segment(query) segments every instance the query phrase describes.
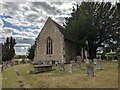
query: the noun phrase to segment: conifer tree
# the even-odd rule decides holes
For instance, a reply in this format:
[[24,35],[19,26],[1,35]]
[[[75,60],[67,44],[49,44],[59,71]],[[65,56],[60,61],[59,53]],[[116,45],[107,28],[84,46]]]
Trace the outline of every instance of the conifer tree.
[[[80,48],[82,47],[86,49],[87,45],[88,46],[89,56],[90,59],[92,59],[96,58],[96,52],[98,47],[104,47],[106,45],[110,46],[108,45],[118,44],[120,39],[120,38],[117,37],[120,37],[120,29],[119,31],[120,23],[120,9],[119,11],[120,4],[118,3],[114,4],[116,5],[111,4],[111,2],[82,2],[79,6],[77,3],[77,7],[75,10],[73,7],[73,12],[71,13],[71,17],[65,19],[66,21],[64,25],[65,27],[66,32],[66,36],[74,42],[75,42],[78,47]],[[88,45],[85,43],[88,42]]]
[[10,38],[7,37],[6,41],[3,45],[2,43],[2,61],[7,61],[12,60],[13,56],[14,58],[15,52],[14,47],[16,43],[15,39],[11,36]]

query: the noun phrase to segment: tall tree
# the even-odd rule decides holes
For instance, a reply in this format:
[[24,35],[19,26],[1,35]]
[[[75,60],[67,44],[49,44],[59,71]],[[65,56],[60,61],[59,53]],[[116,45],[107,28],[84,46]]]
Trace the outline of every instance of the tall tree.
[[28,58],[31,60],[33,60],[35,54],[36,42],[35,40],[35,44],[32,45],[28,50]]
[[11,60],[14,56],[15,54],[14,45],[16,44],[15,40],[12,36],[9,38],[7,37],[6,41],[3,45],[2,43],[2,61],[7,61]]
[[[115,37],[119,35],[117,34],[120,33],[119,26],[120,28],[120,22],[119,13],[118,15],[119,11],[118,9],[119,3],[114,4],[116,5],[111,4],[111,2],[82,2],[79,6],[77,3],[77,7],[75,10],[73,7],[73,12],[71,13],[71,17],[67,18],[65,24],[64,24],[66,32],[66,36],[76,43],[76,45],[80,48],[82,47],[86,49],[87,48],[89,52],[89,58],[92,59],[96,58],[96,52],[98,47],[104,47],[106,44],[111,45],[109,44],[114,44],[116,41],[116,45],[119,41],[119,39]],[[89,43],[86,43],[87,42]]]

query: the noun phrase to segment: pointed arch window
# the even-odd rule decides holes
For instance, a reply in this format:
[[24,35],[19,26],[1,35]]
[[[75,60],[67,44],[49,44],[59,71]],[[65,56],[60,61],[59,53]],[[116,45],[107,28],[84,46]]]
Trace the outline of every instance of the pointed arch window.
[[53,52],[53,43],[51,38],[49,36],[47,39],[46,50],[46,54],[52,54]]

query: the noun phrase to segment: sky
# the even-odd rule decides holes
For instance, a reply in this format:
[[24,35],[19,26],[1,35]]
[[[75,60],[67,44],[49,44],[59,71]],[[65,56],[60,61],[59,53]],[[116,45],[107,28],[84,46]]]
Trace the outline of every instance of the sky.
[[[6,42],[5,41],[6,37],[8,37],[13,36],[16,40],[17,44],[15,46],[15,51],[17,55],[24,55],[26,54],[29,47],[33,44],[34,44],[35,38],[37,38],[37,37],[45,23],[48,17],[50,17],[55,21],[61,25],[65,22],[65,17],[70,17],[70,13],[72,12],[73,5],[74,6],[77,4],[75,3],[80,3],[84,0],[50,0],[52,1],[48,0],[0,0],[0,43]],[[108,1],[115,2],[115,0],[108,0],[104,0],[104,1]],[[94,0],[97,1],[101,1],[103,0]],[[116,0],[116,1],[120,1],[118,0]],[[86,0],[88,1],[90,0]]]

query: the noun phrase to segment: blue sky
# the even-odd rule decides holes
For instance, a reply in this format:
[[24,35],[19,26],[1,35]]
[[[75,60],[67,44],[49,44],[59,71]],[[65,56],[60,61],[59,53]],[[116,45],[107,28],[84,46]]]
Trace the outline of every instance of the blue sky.
[[54,2],[48,2],[47,0],[43,2],[44,1],[38,2],[28,2],[31,0],[25,0],[25,2],[16,2],[0,2],[0,3],[2,6],[2,12],[0,14],[0,25],[1,31],[0,31],[2,34],[0,36],[0,43],[6,42],[5,41],[6,37],[8,37],[13,36],[16,40],[17,43],[15,47],[16,53],[17,54],[26,54],[27,50],[34,42],[36,37],[37,37],[41,30],[44,24],[48,17],[50,17],[57,22],[62,25],[65,17],[69,17],[71,12],[72,8],[76,2],[75,1],[69,2],[64,2],[60,1]]
[[[6,42],[5,41],[6,37],[8,37],[12,36],[16,39],[17,45],[15,46],[16,54],[26,54],[28,48],[34,43],[35,39],[38,35],[40,33],[41,29],[43,26],[48,17],[50,17],[57,22],[62,25],[63,25],[65,18],[66,17],[70,17],[70,13],[72,12],[72,7],[75,6],[76,3],[79,3],[84,0],[50,0],[20,0],[22,1],[14,0],[3,0],[1,1],[0,2],[1,7],[0,16],[0,29],[1,27],[0,33],[3,33],[1,34],[0,35],[0,43]],[[114,0],[104,0],[104,1],[108,1],[115,2]],[[97,1],[101,1],[103,0],[94,0]]]

